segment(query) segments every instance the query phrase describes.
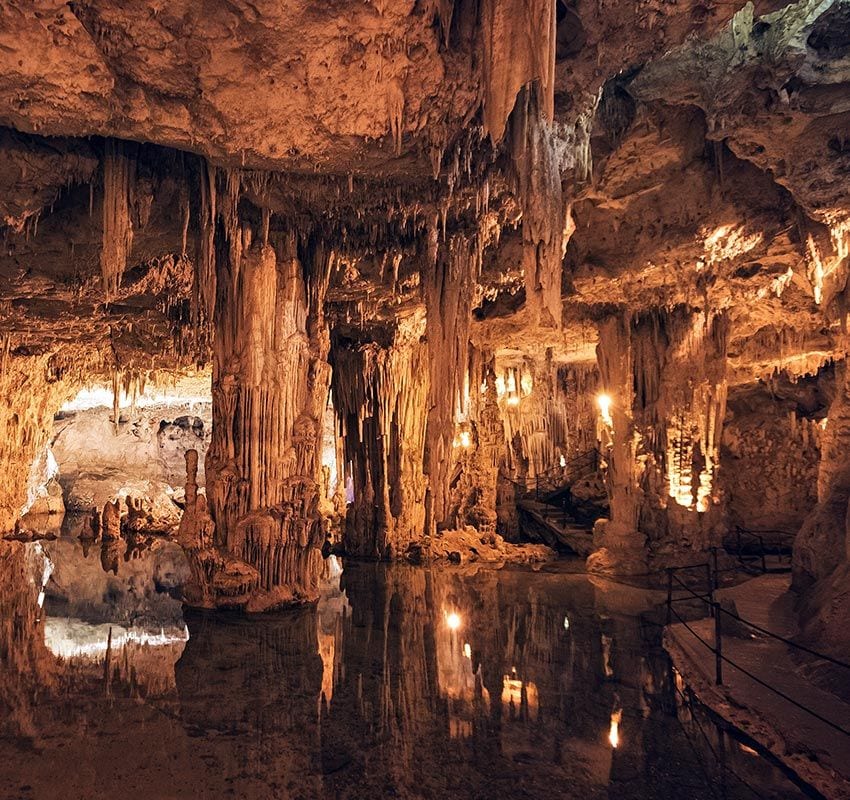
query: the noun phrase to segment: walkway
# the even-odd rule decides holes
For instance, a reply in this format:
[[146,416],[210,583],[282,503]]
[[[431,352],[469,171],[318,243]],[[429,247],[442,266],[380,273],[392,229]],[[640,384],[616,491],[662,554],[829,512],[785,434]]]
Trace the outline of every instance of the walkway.
[[[850,800],[850,735],[845,735],[761,685],[728,663],[723,663],[723,686],[715,686],[715,656],[696,636],[703,638],[710,646],[714,646],[714,620],[709,618],[683,624],[675,623],[665,629],[664,644],[684,681],[704,704],[735,727],[743,731],[768,750],[827,798]],[[850,732],[850,705],[806,681],[800,674],[800,666],[792,659],[792,649],[778,640],[760,635],[740,626],[743,630],[722,637],[722,652],[725,657],[832,723]],[[789,592],[790,576],[768,574],[717,593],[718,600],[734,600],[739,617],[789,639],[796,633],[796,621],[792,606],[794,596]],[[740,624],[725,615],[721,615],[727,631]]]

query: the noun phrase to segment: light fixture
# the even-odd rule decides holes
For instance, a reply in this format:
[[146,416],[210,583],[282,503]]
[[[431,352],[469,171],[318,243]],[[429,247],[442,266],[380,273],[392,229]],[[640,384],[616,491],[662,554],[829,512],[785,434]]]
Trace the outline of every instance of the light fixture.
[[622,717],[622,710],[617,710],[612,712],[611,716],[608,740],[613,748],[617,748],[620,740],[619,733],[619,727]]
[[451,612],[446,615],[446,623],[448,627],[452,630],[457,630],[461,627],[462,623],[461,617],[455,612]]
[[605,424],[611,427],[613,423],[610,411],[612,404],[612,398],[606,393],[600,393],[597,397],[597,404],[599,408],[600,414]]

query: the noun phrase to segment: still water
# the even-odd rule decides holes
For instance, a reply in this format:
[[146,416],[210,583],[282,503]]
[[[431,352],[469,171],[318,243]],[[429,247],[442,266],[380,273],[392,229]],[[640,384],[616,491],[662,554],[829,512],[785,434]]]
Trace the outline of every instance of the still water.
[[36,543],[0,542],[0,797],[42,800],[200,798],[581,798],[795,798],[803,795],[770,765],[682,704],[659,640],[657,598],[640,591],[552,568],[547,571],[411,567],[329,560],[318,606],[256,618],[183,610],[178,591],[187,571],[178,547],[158,540],[130,549],[122,542],[86,550],[73,535]]

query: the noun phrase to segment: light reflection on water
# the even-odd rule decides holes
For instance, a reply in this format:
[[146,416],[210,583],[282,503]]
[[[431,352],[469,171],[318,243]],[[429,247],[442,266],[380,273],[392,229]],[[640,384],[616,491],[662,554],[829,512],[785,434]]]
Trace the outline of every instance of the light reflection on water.
[[[95,551],[86,556],[77,540],[65,538],[39,545],[0,543],[0,578],[7,614],[0,629],[0,798],[340,798],[409,797],[749,798],[755,796],[731,773],[738,772],[766,798],[800,796],[768,765],[725,740],[725,774],[708,750],[721,747],[717,730],[696,715],[676,719],[675,685],[658,641],[651,602],[640,592],[556,572],[437,569],[328,561],[318,606],[256,618],[186,610],[172,596],[182,557],[174,544],[159,542],[107,573]],[[44,552],[54,565],[41,610],[36,603],[44,574]]]

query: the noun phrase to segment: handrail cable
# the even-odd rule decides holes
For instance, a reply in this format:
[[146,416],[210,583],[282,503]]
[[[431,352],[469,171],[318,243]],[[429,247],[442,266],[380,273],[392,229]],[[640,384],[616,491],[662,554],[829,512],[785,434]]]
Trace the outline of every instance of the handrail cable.
[[801,710],[809,714],[830,727],[850,738],[850,731],[833,722],[815,711],[803,705],[780,690],[774,687],[727,657],[710,644],[691,627],[675,610],[671,609],[672,613],[696,639],[714,654],[731,666],[737,669],[756,683],[773,692]]
[[[721,612],[734,619],[752,628],[765,635],[780,641],[791,647],[798,649],[815,657],[846,669],[850,669],[850,664],[823,653],[821,653],[778,634],[749,621],[737,614],[725,609],[718,603]],[[684,583],[674,574],[673,577],[680,586],[696,598],[704,602],[706,598],[699,595]],[[678,601],[683,598],[677,598]]]

